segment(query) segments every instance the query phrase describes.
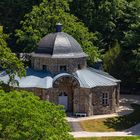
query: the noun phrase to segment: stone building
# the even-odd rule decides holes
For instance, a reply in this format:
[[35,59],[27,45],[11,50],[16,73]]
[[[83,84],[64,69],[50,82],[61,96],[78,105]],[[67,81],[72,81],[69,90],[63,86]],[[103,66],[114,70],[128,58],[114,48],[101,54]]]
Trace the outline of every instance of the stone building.
[[[26,89],[32,91],[43,100],[47,100],[54,103],[58,105],[63,105],[65,110],[69,112],[76,113],[84,113],[89,116],[89,115],[100,114],[114,113],[119,105],[120,84],[120,80],[115,79],[107,73],[87,66],[87,55],[83,51],[81,47],[77,41],[71,36],[66,33],[61,32],[61,25],[57,25],[57,32],[46,35],[38,44],[37,50],[32,54],[32,58],[31,62],[33,67],[27,70],[27,76],[22,78],[16,77],[19,83],[19,88]],[[0,79],[6,82],[8,76],[1,74]]]

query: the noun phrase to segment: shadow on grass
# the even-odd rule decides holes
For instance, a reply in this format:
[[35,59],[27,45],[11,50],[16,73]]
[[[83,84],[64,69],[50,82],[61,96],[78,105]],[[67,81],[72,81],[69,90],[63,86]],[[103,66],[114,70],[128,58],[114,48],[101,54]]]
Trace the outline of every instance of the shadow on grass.
[[105,125],[109,127],[107,128],[112,128],[116,130],[117,131],[121,131],[129,128],[139,123],[140,123],[140,105],[136,104],[131,104],[131,105],[134,110],[131,114],[118,117],[110,118],[106,119],[104,122]]

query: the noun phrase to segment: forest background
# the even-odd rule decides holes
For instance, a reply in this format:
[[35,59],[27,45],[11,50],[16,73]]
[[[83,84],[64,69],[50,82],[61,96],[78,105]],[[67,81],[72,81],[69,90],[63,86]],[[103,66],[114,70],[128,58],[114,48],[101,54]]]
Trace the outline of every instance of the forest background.
[[[132,89],[138,89],[140,86],[140,0],[0,0],[0,24],[3,28],[2,36],[7,42],[7,46],[15,53],[29,53],[35,50],[37,46],[37,42],[44,36],[51,32],[54,32],[56,23],[61,22],[63,25],[63,31],[68,33],[72,35],[80,43],[84,50],[89,56],[88,62],[91,66],[103,59],[103,64],[104,70],[108,72],[114,76],[122,81],[121,83],[122,87]],[[4,34],[8,35],[5,39]]]

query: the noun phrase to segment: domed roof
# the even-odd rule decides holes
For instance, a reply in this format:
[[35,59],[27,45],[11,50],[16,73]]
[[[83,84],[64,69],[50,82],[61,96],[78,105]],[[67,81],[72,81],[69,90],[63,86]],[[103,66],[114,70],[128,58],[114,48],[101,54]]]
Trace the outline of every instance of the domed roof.
[[34,52],[37,54],[47,54],[52,56],[53,57],[64,57],[62,58],[69,57],[73,58],[78,57],[85,57],[87,56],[83,51],[79,43],[71,36],[66,33],[62,32],[55,32],[57,33],[52,33],[47,35],[43,38],[41,40],[38,44],[38,47],[36,51]]

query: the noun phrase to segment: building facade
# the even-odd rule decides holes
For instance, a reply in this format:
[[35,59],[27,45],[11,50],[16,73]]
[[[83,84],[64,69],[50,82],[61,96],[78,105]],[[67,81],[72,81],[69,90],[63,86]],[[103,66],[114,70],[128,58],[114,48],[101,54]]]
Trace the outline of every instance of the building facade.
[[[65,110],[68,112],[72,112],[73,114],[78,113],[84,113],[89,116],[99,114],[107,114],[116,112],[119,105],[120,81],[111,76],[107,73],[87,66],[87,55],[83,51],[81,47],[77,41],[71,36],[66,33],[61,32],[61,25],[57,25],[57,33],[52,33],[42,38],[38,45],[37,50],[32,54],[32,58],[31,62],[32,64],[32,68],[27,70],[27,76],[21,79],[17,77],[19,84],[19,88],[28,90],[32,91],[43,100],[47,100],[58,105],[63,105]],[[0,76],[0,79],[4,80],[4,76]]]

